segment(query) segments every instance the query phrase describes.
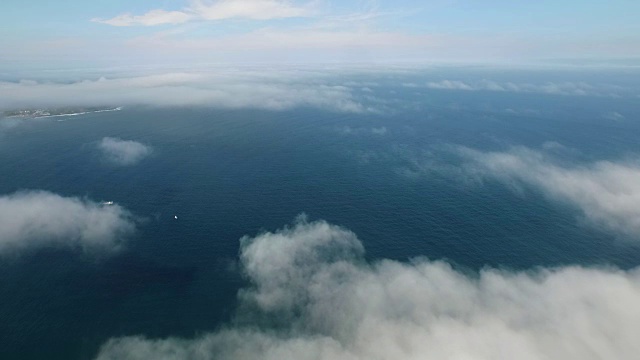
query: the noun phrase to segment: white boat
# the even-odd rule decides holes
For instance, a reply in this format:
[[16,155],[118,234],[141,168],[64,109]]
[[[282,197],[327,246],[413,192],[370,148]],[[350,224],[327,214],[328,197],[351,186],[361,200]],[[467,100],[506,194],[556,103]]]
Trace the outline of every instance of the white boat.
[[100,204],[105,205],[112,205],[115,203],[112,201],[105,201],[107,202],[103,202]]

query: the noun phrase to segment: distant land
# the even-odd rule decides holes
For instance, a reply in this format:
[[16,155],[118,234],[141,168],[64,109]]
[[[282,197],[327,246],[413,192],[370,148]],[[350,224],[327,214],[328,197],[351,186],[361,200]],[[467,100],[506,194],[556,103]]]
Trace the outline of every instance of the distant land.
[[45,109],[28,109],[10,110],[3,113],[4,117],[17,118],[36,118],[60,116],[72,116],[90,113],[114,111],[118,111],[122,109],[122,107],[61,107],[63,108]]

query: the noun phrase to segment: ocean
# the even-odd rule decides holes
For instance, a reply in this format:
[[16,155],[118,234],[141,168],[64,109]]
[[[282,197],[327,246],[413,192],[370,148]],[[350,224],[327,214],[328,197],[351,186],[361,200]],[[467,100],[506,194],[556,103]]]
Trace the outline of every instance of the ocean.
[[[142,335],[153,338],[190,337],[215,330],[233,320],[237,291],[247,283],[238,266],[239,239],[282,228],[303,213],[311,220],[323,220],[353,231],[364,244],[367,260],[390,259],[406,262],[416,258],[448,261],[465,273],[489,267],[516,270],[573,265],[631,268],[640,265],[640,247],[604,228],[589,223],[579,208],[526,184],[515,189],[496,179],[477,179],[463,171],[464,163],[454,149],[461,147],[487,152],[520,147],[551,153],[559,161],[583,164],[632,158],[640,152],[640,105],[635,97],[600,94],[566,94],[566,87],[554,91],[546,81],[537,81],[549,89],[513,91],[491,90],[485,78],[521,84],[531,82],[532,73],[477,73],[470,70],[457,77],[485,84],[485,90],[466,90],[459,84],[442,82],[453,74],[391,75],[357,75],[347,80],[366,84],[353,91],[371,104],[381,104],[377,111],[349,112],[305,106],[279,110],[198,106],[124,106],[122,110],[63,117],[20,120],[20,124],[0,131],[0,195],[26,190],[45,190],[64,196],[115,202],[135,215],[137,230],[116,254],[100,254],[62,247],[45,247],[1,256],[0,268],[0,357],[8,359],[91,359],[106,340],[117,336]],[[152,147],[152,153],[133,166],[120,166],[106,160],[97,145],[105,137],[136,141]],[[564,75],[623,87],[631,81],[625,74],[602,75],[597,73]],[[416,86],[430,81],[436,84],[428,88]],[[544,73],[551,80],[559,74]]]

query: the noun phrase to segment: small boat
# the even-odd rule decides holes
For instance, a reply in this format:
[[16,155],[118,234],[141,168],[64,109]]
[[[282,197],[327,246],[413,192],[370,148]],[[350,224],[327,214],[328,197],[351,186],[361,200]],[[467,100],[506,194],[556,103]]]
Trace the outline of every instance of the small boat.
[[105,201],[107,202],[103,202],[100,204],[105,205],[112,205],[115,203],[112,201]]
[[177,221],[178,217],[177,214],[176,216],[175,214],[174,219],[176,219]]

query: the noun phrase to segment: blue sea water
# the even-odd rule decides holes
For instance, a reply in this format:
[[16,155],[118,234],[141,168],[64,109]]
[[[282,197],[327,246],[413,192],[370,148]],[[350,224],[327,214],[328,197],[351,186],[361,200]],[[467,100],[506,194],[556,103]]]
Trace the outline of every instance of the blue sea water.
[[[416,158],[454,165],[460,161],[443,149],[452,144],[499,152],[515,145],[539,149],[546,142],[554,141],[572,150],[568,157],[577,162],[624,159],[640,153],[640,107],[633,98],[432,90],[402,86],[399,78],[366,79],[378,82],[374,93],[380,98],[399,99],[392,111],[355,114],[308,108],[285,110],[126,107],[123,111],[89,114],[75,117],[34,119],[0,133],[0,195],[26,189],[42,189],[66,196],[79,196],[98,201],[115,201],[138,217],[138,230],[121,252],[108,257],[62,248],[36,249],[0,260],[0,359],[90,359],[105,340],[117,336],[142,334],[150,337],[191,336],[216,329],[230,319],[234,311],[236,291],[244,282],[237,270],[238,240],[244,235],[276,230],[289,223],[300,213],[349,228],[363,241],[369,259],[391,258],[404,261],[417,256],[446,260],[472,271],[486,266],[519,269],[570,264],[615,266],[626,269],[640,265],[640,247],[621,243],[614,233],[585,224],[578,209],[548,198],[534,188],[518,194],[497,181],[473,185],[444,173],[416,169]],[[106,161],[95,145],[106,136],[142,142],[153,147],[153,154],[134,166],[117,166]],[[624,121],[606,120],[603,115],[613,111],[626,114]],[[616,83],[625,83],[626,76],[620,75]]]

